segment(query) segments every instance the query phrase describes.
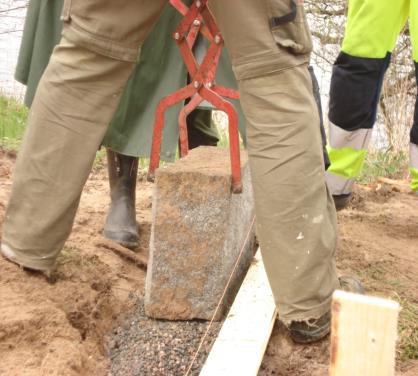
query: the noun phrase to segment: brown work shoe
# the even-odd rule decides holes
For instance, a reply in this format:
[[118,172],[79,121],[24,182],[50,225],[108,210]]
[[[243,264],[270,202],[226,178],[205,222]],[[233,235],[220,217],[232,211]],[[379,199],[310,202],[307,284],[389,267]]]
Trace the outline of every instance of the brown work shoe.
[[301,344],[307,344],[316,342],[326,337],[330,333],[331,319],[331,315],[330,311],[317,319],[311,319],[307,321],[294,321],[289,325],[290,336],[294,342]]
[[[289,327],[290,335],[293,341],[300,344],[307,344],[317,342],[324,338],[330,333],[331,321],[331,312],[329,311],[317,319],[312,319],[305,321],[295,321],[291,323]],[[340,285],[342,290],[353,293],[364,294],[364,288],[359,280],[348,276],[344,276],[339,278]]]

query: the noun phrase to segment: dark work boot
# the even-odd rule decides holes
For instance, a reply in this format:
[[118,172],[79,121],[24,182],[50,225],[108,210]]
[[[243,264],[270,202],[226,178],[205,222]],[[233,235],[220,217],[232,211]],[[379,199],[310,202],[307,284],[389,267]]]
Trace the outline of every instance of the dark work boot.
[[[317,342],[324,338],[330,333],[331,321],[331,312],[329,311],[318,319],[313,319],[306,321],[296,322],[292,322],[289,327],[291,339],[295,342],[301,344],[307,344]],[[352,277],[345,276],[339,278],[341,289],[342,290],[353,293],[364,294],[364,289],[360,281]]]
[[350,194],[333,195],[333,198],[336,209],[338,211],[345,209],[349,204],[352,198],[352,193],[348,193]]
[[135,203],[135,195],[138,165],[138,158],[123,155],[107,149],[108,170],[111,195],[111,203],[104,229],[104,235],[106,238],[116,242],[128,248],[135,248],[138,244],[139,239],[136,220]]

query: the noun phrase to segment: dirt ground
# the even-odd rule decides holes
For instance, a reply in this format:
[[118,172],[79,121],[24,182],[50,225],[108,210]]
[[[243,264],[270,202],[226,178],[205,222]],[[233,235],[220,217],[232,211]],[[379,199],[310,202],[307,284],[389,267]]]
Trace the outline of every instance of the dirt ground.
[[[151,184],[139,182],[137,209],[142,243],[136,254],[105,241],[101,234],[109,199],[106,173],[103,168],[92,173],[84,192],[73,232],[59,260],[57,271],[51,280],[19,268],[0,257],[0,375],[143,375],[177,375],[182,373],[160,371],[158,367],[142,373],[135,371],[137,364],[132,357],[118,354],[125,348],[132,353],[137,337],[118,343],[131,333],[127,328],[146,318],[135,321],[135,317],[140,317],[150,228]],[[418,270],[416,251],[418,242],[418,198],[408,193],[407,183],[387,181],[359,188],[352,207],[339,215],[340,229],[340,242],[338,252],[338,264],[342,273],[358,275],[365,283],[368,293],[397,299],[404,307],[400,324],[400,341],[398,353],[398,375],[418,375],[418,361],[406,359],[414,353],[416,358],[417,323],[416,306],[418,302],[417,281]],[[259,375],[313,376],[326,375],[329,358],[327,341],[309,347],[293,345],[281,326],[277,323]],[[0,231],[11,186],[11,177],[15,156],[0,150]],[[203,334],[202,327],[191,324],[191,329],[196,332],[196,339]],[[175,331],[170,334],[169,344],[174,348],[177,340]],[[189,353],[193,354],[196,343],[191,338]],[[142,356],[140,348],[134,355],[136,362]]]
[[[105,171],[103,170],[92,175],[85,189],[79,212],[76,219],[74,230],[59,259],[57,271],[53,277],[54,281],[48,281],[42,276],[22,270],[0,257],[0,375],[105,375],[110,366],[104,337],[117,325],[119,319],[134,308],[134,304],[142,294],[144,285],[145,271],[141,261],[135,262],[135,253],[131,259],[120,255],[117,247],[113,250],[113,245],[105,242],[101,235],[101,230],[104,223],[109,197]],[[5,206],[11,187],[10,174],[14,161],[13,155],[9,156],[2,154],[0,158],[0,228],[4,216]],[[138,201],[138,212],[149,213],[150,187],[144,183]],[[148,243],[150,226],[148,218],[138,218],[141,225],[143,245]],[[138,256],[144,255],[146,251],[140,249]]]

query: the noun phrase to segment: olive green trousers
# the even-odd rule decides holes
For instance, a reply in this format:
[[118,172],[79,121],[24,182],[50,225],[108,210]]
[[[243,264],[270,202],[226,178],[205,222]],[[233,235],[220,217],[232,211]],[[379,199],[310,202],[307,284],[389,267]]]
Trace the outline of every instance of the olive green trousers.
[[[259,238],[266,269],[282,320],[286,323],[317,318],[329,310],[331,296],[338,283],[334,259],[336,244],[336,213],[326,189],[318,112],[312,93],[312,85],[307,66],[312,46],[301,1],[269,0],[211,0],[210,5],[225,39],[242,97],[241,101],[247,119],[248,145],[255,198]],[[142,44],[165,4],[166,0],[66,0],[62,17],[65,22],[62,40],[55,50],[38,87],[28,121],[28,127],[15,169],[13,187],[4,225],[2,254],[21,265],[41,270],[51,269],[70,232],[82,190],[90,171],[97,150],[120,99],[121,93],[137,59]]]

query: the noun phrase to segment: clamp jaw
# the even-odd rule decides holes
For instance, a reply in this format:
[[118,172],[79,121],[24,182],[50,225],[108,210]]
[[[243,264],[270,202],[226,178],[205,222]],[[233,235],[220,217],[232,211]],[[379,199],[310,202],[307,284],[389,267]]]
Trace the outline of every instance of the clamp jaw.
[[[235,90],[215,84],[216,73],[224,44],[222,36],[208,7],[208,0],[194,0],[191,6],[187,7],[181,0],[170,0],[170,4],[180,12],[184,17],[172,35],[180,50],[181,55],[186,66],[191,80],[189,85],[162,99],[157,107],[156,112],[148,177],[149,182],[155,180],[155,170],[159,167],[162,138],[165,120],[165,112],[170,107],[189,98],[189,102],[181,111],[178,118],[180,145],[180,157],[185,157],[189,151],[186,119],[188,115],[204,101],[208,102],[216,109],[223,111],[228,115],[232,185],[232,193],[242,193],[240,153],[237,112],[232,104],[224,98],[233,99],[239,99],[239,93]],[[209,46],[201,65],[192,52],[200,33],[209,41]]]

